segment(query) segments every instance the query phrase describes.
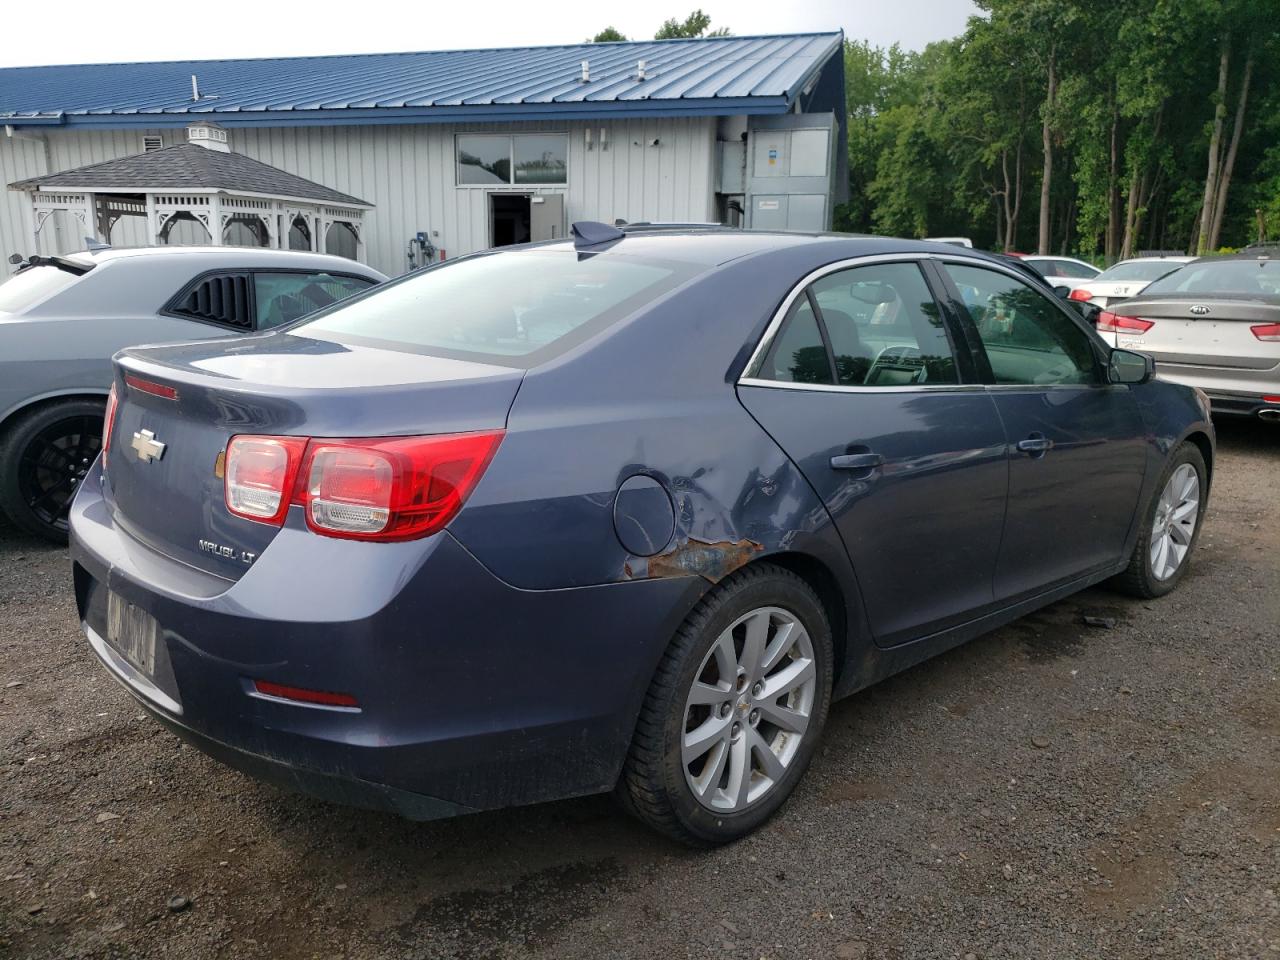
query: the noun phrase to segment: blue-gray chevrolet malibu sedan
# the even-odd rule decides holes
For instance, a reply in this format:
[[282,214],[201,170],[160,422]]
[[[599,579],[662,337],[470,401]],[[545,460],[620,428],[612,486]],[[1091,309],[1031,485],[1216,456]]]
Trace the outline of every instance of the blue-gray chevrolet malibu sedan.
[[1206,506],[1215,444],[1203,394],[1154,379],[1148,358],[1109,347],[1049,291],[993,258],[955,247],[882,239],[686,230],[618,230],[580,224],[577,240],[481,254],[414,274],[275,332],[224,342],[130,349],[118,354],[104,450],[71,508],[75,591],[86,637],[103,664],[161,722],[202,749],[249,773],[321,796],[425,818],[612,790],[636,816],[693,844],[729,841],[759,826],[784,803],[813,757],[832,700],[1104,579],[1146,598],[1168,593],[1186,573]]

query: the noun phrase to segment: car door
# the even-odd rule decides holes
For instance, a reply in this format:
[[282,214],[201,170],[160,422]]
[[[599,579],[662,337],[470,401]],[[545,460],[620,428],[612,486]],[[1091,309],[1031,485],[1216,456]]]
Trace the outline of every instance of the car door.
[[853,563],[867,620],[877,643],[888,647],[965,621],[991,605],[1008,479],[1004,434],[992,396],[979,381],[968,353],[955,350],[956,330],[939,309],[917,258],[876,262],[854,261],[823,268],[794,288],[738,384],[741,402],[789,455],[824,502]]
[[997,601],[1014,601],[1121,561],[1127,534],[1136,514],[1146,461],[1144,426],[1129,386],[1108,383],[1103,359],[1104,347],[1056,301],[998,266],[948,260],[940,268],[952,285],[953,302],[972,341],[1008,438],[1009,504],[994,586]]

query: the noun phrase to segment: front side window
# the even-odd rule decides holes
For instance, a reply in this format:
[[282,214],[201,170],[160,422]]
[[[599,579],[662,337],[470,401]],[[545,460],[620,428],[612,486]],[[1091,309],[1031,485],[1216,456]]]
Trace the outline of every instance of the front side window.
[[567,183],[568,134],[486,135],[460,135],[456,137],[457,161],[457,184],[462,185],[561,185]]
[[834,272],[815,281],[811,288],[832,347],[839,384],[847,386],[902,386],[918,384],[958,384],[956,363],[939,310],[917,263],[904,262],[872,265]]
[[527,250],[487,254],[450,262],[415,273],[350,302],[335,305],[289,331],[306,337],[370,343],[438,355],[501,362],[510,357],[537,363],[639,309],[693,276],[699,268],[692,265],[603,253],[581,258],[573,251]]
[[963,302],[977,328],[996,383],[1030,385],[1085,384],[1098,382],[1097,362],[1088,334],[1079,327],[1046,296],[1018,279],[992,270],[947,262],[944,267],[959,290]]
[[277,273],[259,272],[254,275],[257,306],[257,329],[267,329],[291,322],[372,286],[372,281],[360,278],[333,275],[326,273]]

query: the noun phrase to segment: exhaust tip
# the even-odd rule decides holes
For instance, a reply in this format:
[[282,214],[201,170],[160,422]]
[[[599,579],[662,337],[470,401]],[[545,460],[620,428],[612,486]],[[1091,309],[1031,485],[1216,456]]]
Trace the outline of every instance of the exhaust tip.
[[1259,418],[1264,420],[1271,421],[1280,420],[1280,408],[1268,408],[1257,411]]

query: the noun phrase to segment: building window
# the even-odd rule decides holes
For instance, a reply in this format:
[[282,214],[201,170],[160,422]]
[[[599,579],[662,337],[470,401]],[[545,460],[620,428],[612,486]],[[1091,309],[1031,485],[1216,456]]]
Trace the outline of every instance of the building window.
[[462,185],[563,185],[567,183],[568,134],[517,134],[513,135],[458,135],[457,140],[457,184]]

